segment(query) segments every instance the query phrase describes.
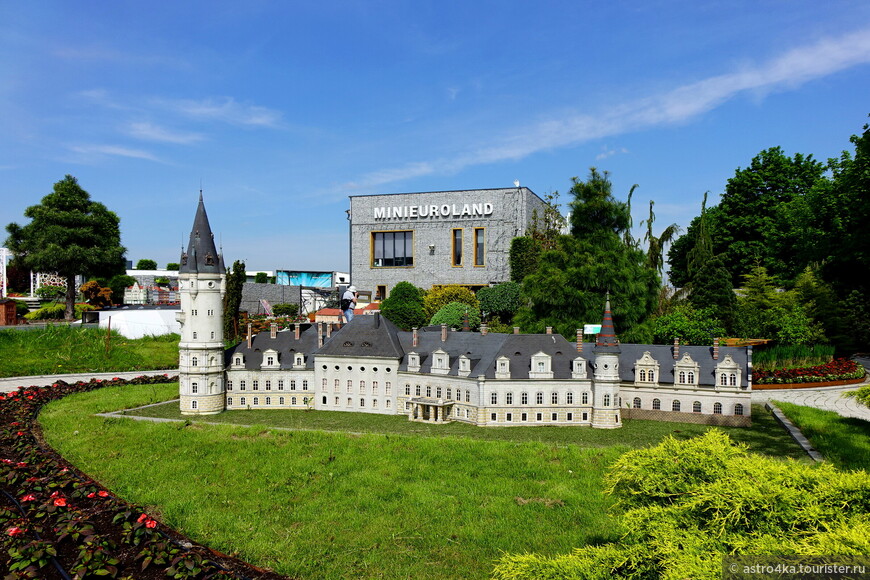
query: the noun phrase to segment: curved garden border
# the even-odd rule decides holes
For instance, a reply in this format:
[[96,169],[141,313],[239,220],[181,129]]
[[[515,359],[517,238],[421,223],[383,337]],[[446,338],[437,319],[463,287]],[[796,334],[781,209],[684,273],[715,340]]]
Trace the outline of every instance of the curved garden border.
[[791,389],[808,389],[835,386],[841,386],[861,383],[867,380],[866,373],[865,376],[857,379],[848,379],[837,381],[829,381],[809,383],[778,383],[756,384],[752,384],[752,390],[768,390]]

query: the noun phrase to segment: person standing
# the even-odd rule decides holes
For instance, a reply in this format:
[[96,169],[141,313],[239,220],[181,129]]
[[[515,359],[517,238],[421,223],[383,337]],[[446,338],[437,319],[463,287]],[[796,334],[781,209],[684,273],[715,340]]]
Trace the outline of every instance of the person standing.
[[341,301],[341,309],[343,312],[346,322],[350,322],[354,316],[354,309],[357,304],[357,290],[355,286],[351,285],[347,289],[343,295]]

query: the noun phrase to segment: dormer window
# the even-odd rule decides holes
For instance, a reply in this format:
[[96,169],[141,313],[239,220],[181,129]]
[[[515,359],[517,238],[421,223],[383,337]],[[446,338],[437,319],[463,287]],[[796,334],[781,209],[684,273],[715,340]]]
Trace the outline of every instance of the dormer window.
[[274,369],[278,368],[279,364],[279,357],[277,351],[269,349],[265,351],[264,350],[261,368],[266,369]]
[[739,366],[733,359],[729,353],[716,367],[715,373],[718,378],[717,385],[718,388],[725,387],[738,388],[742,383],[742,370]]
[[304,355],[300,353],[295,354],[294,365],[295,366],[299,367],[304,366]]
[[440,349],[438,349],[432,353],[433,360],[431,372],[435,374],[447,374],[450,368],[449,361],[449,357],[448,353]]
[[583,379],[587,378],[587,361],[583,357],[577,356],[572,362],[572,379]]
[[677,385],[692,386],[697,386],[699,374],[699,366],[687,352],[681,358],[675,365],[675,377]]
[[643,355],[635,362],[635,385],[642,386],[657,386],[657,381],[659,374],[659,364],[651,355],[650,351],[645,351]]
[[506,356],[501,356],[496,360],[495,373],[495,378],[500,379],[505,379],[510,378],[511,374],[510,359]]
[[538,352],[532,356],[529,378],[536,379],[552,379],[553,377],[550,355],[543,352]]
[[458,374],[461,376],[468,376],[471,371],[471,362],[469,358],[465,355],[461,355],[458,360],[459,364]]
[[413,372],[419,372],[420,368],[420,356],[417,352],[412,352],[408,354],[408,371]]

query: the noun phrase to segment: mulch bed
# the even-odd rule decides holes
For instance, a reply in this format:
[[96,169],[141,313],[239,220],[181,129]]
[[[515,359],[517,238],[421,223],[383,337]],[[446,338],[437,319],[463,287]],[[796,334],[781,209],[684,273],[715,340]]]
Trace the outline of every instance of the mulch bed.
[[88,391],[110,385],[162,383],[178,379],[160,375],[127,380],[92,381],[69,384],[61,381],[46,387],[21,387],[15,392],[0,395],[0,568],[10,571],[3,580],[26,578],[62,580],[100,577],[145,580],[172,578],[263,580],[285,580],[289,578],[256,567],[193,542],[161,523],[140,506],[129,504],[74,468],[45,443],[36,424],[36,417],[42,404],[76,392]]

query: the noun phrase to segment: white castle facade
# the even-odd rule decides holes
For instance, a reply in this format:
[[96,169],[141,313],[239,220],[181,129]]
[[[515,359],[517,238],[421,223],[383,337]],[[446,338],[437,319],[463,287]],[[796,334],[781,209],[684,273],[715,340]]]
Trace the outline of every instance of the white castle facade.
[[228,410],[265,409],[306,409],[403,415],[412,420],[439,423],[457,421],[483,426],[556,425],[620,428],[624,417],[734,425],[750,424],[751,352],[748,348],[620,344],[614,332],[609,302],[605,305],[601,332],[594,343],[584,343],[579,332],[575,343],[555,334],[509,334],[449,331],[445,326],[402,331],[381,315],[356,317],[347,325],[301,324],[279,333],[276,329],[254,335],[230,349],[223,349],[222,306],[225,283],[223,260],[216,249],[201,197],[187,251],[183,254],[179,278],[182,329],[179,383],[182,414],[213,414]]

